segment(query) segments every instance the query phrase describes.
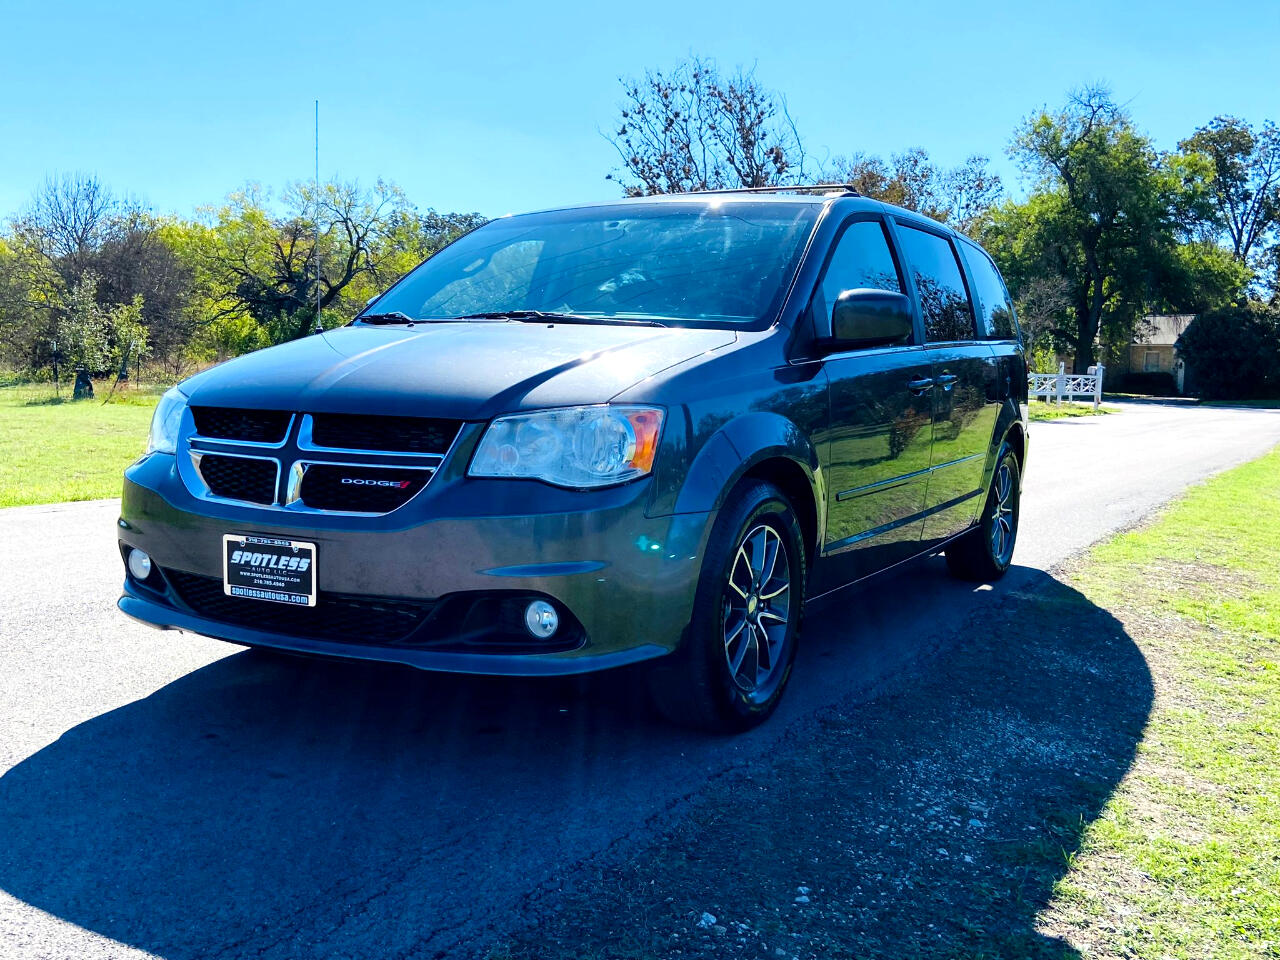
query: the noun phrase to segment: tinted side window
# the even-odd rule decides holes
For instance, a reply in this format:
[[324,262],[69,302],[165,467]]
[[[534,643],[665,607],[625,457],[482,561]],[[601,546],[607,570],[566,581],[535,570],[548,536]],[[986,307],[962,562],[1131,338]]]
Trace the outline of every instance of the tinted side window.
[[966,244],[964,248],[964,254],[969,267],[979,305],[979,336],[986,339],[1016,339],[1018,335],[1013,307],[1004,284],[993,263],[983,252]]
[[912,272],[920,298],[927,341],[967,340],[975,337],[973,312],[956,253],[950,241],[943,237],[900,223],[898,231],[908,269]]
[[884,226],[877,220],[854,221],[841,234],[814,299],[813,308],[818,315],[829,318],[840,292],[862,288],[886,290],[901,293],[902,289],[898,270],[891,252]]

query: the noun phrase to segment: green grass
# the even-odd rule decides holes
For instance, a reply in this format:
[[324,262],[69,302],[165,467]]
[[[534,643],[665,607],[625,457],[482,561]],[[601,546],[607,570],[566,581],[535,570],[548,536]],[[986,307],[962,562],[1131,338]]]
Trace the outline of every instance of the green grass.
[[111,383],[96,384],[98,399],[71,401],[69,387],[63,386],[61,399],[56,397],[52,385],[15,385],[0,387],[0,507],[114,497],[120,494],[122,471],[144,451],[150,416],[161,389],[148,387],[119,391],[104,405]]
[[1101,545],[1071,573],[1072,584],[1120,619],[1138,644],[1151,669],[1157,696],[1135,762],[1098,819],[1088,826],[1042,922],[1089,956],[1223,958],[1280,956],[1280,564],[1280,450],[1196,487],[1148,526]]
[[1100,406],[1095,410],[1091,404],[1068,402],[1050,404],[1044,402],[1036,401],[1028,405],[1029,417],[1030,421],[1047,421],[1061,419],[1105,415],[1121,412],[1117,407]]

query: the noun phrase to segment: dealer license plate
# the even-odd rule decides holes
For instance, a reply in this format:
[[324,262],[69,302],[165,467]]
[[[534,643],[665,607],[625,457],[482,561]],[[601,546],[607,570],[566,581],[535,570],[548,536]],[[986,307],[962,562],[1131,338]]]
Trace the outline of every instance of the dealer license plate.
[[224,591],[226,595],[304,606],[314,606],[316,602],[315,543],[236,534],[226,534],[224,538]]

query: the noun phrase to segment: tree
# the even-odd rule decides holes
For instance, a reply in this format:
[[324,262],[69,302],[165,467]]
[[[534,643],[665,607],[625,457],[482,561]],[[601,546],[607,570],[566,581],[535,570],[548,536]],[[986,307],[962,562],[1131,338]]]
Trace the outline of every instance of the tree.
[[110,366],[111,326],[109,313],[97,301],[97,278],[89,271],[72,287],[61,310],[54,332],[60,352],[72,369],[86,371],[91,374],[103,372]]
[[33,366],[47,362],[47,342],[74,289],[92,276],[92,289],[99,305],[108,312],[120,304],[143,303],[140,319],[149,339],[163,355],[180,352],[190,335],[186,308],[191,286],[191,271],[159,237],[159,222],[133,202],[118,199],[92,175],[74,174],[49,178],[35,194],[29,206],[11,225],[10,256],[2,265],[5,274],[0,279],[0,308],[8,318],[19,317],[21,327],[7,344],[11,361]]
[[1267,301],[1271,307],[1280,307],[1280,242],[1272,246],[1264,259],[1263,273],[1268,294]]
[[42,258],[46,266],[55,271],[69,289],[93,266],[97,252],[114,233],[122,205],[94,175],[78,173],[48,178],[34,195],[26,213],[13,223],[13,234],[18,244],[27,246]]
[[1229,237],[1234,258],[1249,264],[1251,255],[1280,221],[1280,128],[1268,120],[1257,132],[1245,121],[1229,116],[1219,116],[1179,143],[1182,152],[1200,154],[1208,158],[1213,167],[1212,196],[1218,223]]
[[76,397],[80,398],[82,391],[90,397],[93,392],[89,376],[110,372],[123,372],[125,363],[137,363],[148,351],[146,328],[142,323],[143,301],[139,295],[130,303],[104,307],[99,301],[97,276],[90,270],[77,280],[60,306],[52,334],[62,358],[77,374]]
[[304,336],[318,323],[317,310],[341,306],[341,300],[351,283],[364,274],[378,274],[383,263],[378,241],[389,228],[395,214],[407,206],[399,189],[379,181],[373,190],[364,190],[354,183],[326,183],[317,190],[310,184],[295,184],[285,192],[283,216],[272,213],[267,195],[256,186],[231,195],[228,203],[217,212],[211,242],[203,252],[211,286],[221,291],[226,304],[221,314],[245,312],[267,331],[270,341],[279,342]]
[[281,211],[275,208],[267,194],[257,185],[231,195],[203,232],[192,230],[184,241],[199,264],[196,283],[204,301],[201,323],[217,327],[214,337],[206,342],[216,353],[250,343],[258,336],[272,344],[308,335],[317,325],[317,300],[322,327],[346,323],[367,301],[448,242],[485,221],[479,214],[417,214],[397,186],[379,180],[371,190],[350,182],[292,184],[284,193]]
[[1170,158],[1159,155],[1106,90],[1094,88],[1073,95],[1066,106],[1056,112],[1042,111],[1028,118],[1017,132],[1009,152],[1037,179],[1036,191],[1023,205],[1008,205],[995,216],[986,233],[1015,277],[1050,270],[1067,284],[1071,301],[1067,321],[1078,372],[1093,364],[1099,338],[1110,344],[1128,343],[1147,305],[1165,299],[1158,281],[1174,269],[1174,251],[1197,219],[1204,217],[1209,170],[1194,158]]
[[1280,310],[1252,302],[1241,306],[1209,311],[1197,317],[1184,331],[1177,344],[1179,354],[1187,364],[1188,382],[1196,393],[1207,399],[1250,399],[1280,396]]
[[625,96],[614,135],[610,138],[623,163],[623,170],[607,175],[622,182],[626,196],[638,196],[741,187],[760,187],[805,181],[805,154],[782,97],[760,85],[751,71],[738,70],[730,75],[721,75],[714,61],[696,58],[681,63],[669,72],[649,71],[640,81],[621,79]]

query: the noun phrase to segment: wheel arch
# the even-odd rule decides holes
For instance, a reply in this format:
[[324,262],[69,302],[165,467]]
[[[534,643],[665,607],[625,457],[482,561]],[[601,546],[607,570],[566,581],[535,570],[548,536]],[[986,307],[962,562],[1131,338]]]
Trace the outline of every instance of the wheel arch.
[[757,412],[730,420],[706,441],[691,465],[676,502],[676,512],[719,511],[732,490],[745,481],[760,480],[773,484],[787,496],[795,510],[804,536],[806,553],[810,568],[820,545],[825,519],[825,483],[816,449],[802,430],[788,419],[778,414]]
[[811,568],[818,548],[819,524],[817,499],[815,495],[812,482],[797,462],[788,458],[774,456],[757,462],[738,479],[738,484],[755,480],[766,482],[778,488],[787,498],[794,508],[804,539],[806,566]]
[[1023,427],[1020,422],[1015,421],[1008,429],[1005,434],[1005,442],[1009,443],[1018,462],[1019,473],[1023,472],[1025,467],[1026,447],[1026,439]]

